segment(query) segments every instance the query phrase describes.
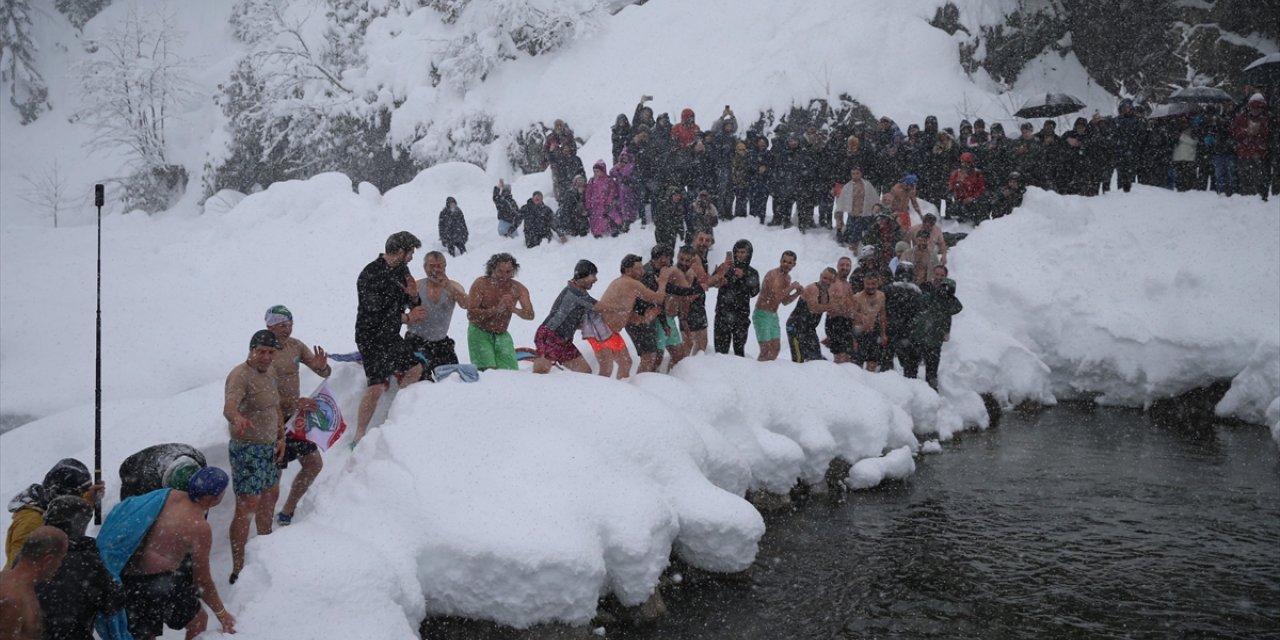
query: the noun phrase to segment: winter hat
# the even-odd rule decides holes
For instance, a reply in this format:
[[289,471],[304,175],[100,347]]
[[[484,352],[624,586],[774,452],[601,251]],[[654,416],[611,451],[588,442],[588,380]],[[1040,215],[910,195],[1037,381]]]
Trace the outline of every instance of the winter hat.
[[1020,125],[1020,130],[1025,131],[1030,131],[1034,130],[1034,126],[1029,122],[1025,122]]
[[249,349],[252,350],[260,346],[266,346],[275,349],[279,349],[280,345],[278,340],[274,333],[268,330],[264,329],[254,333],[249,344]]
[[51,500],[56,497],[65,495],[78,496],[89,489],[91,485],[91,477],[86,465],[75,459],[68,458],[59,461],[45,476],[42,483],[46,499]]
[[602,172],[607,172],[607,167],[606,162],[602,159],[598,159],[593,165],[593,171],[598,169]]
[[289,309],[283,305],[276,305],[269,308],[265,314],[265,323],[267,327],[286,322],[293,322],[293,317]]
[[1002,123],[995,123],[990,127],[990,132],[993,133],[1000,132],[998,133],[1004,134],[1004,129]]
[[1248,103],[1253,104],[1257,103],[1266,105],[1266,101],[1264,97],[1261,93],[1255,93],[1250,96]]
[[897,268],[894,274],[894,280],[897,282],[914,282],[914,263],[907,261],[899,261]]
[[944,278],[937,282],[937,289],[950,295],[954,295],[956,290],[956,282],[949,278]]
[[576,263],[573,274],[573,280],[580,280],[598,274],[598,267],[592,262],[585,259],[581,259]]
[[457,203],[456,199],[454,197],[450,196],[446,198],[446,206],[451,205],[456,205]]
[[58,529],[70,536],[76,537],[83,536],[93,513],[93,508],[81,498],[70,496],[60,496],[51,500],[45,511],[43,518],[44,524]]
[[197,501],[201,498],[222,495],[229,483],[229,479],[225,471],[211,466],[200,470],[193,475],[188,484],[187,493],[192,501]]
[[975,120],[973,124],[974,128],[985,128],[986,124],[984,120],[980,118]]

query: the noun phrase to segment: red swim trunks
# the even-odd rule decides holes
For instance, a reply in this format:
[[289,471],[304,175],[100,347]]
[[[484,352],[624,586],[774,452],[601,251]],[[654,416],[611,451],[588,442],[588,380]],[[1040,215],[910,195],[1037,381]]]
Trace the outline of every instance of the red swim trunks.
[[572,343],[567,341],[546,326],[540,326],[535,333],[534,344],[540,356],[562,364],[581,357],[581,353]]
[[603,350],[616,351],[621,351],[626,349],[626,345],[620,333],[614,333],[606,340],[602,342],[594,338],[587,337],[587,341],[590,345],[596,354]]

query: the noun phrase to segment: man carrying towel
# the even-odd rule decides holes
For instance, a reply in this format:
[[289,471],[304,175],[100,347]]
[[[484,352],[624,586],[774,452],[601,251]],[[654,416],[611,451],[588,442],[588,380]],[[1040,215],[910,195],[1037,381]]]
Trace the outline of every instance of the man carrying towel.
[[[211,608],[225,633],[235,633],[235,619],[225,608],[212,577],[209,564],[211,530],[206,518],[208,511],[219,504],[229,483],[228,474],[216,467],[207,467],[192,475],[186,491],[163,489],[122,501],[110,513],[99,534],[98,545],[108,570],[121,579],[126,595],[127,631],[137,640],[151,639],[162,634],[165,626],[176,630],[186,628],[189,639],[206,630],[208,619],[200,604],[201,600]],[[122,637],[119,617],[99,622],[98,631],[106,639]]]

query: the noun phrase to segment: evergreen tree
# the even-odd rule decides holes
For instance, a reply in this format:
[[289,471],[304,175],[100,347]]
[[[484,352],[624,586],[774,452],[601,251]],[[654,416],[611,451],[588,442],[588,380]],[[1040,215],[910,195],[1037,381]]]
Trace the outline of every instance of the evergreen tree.
[[48,90],[43,78],[34,66],[34,56],[39,50],[31,38],[31,9],[27,0],[0,0],[0,85],[7,84],[10,102],[19,112],[22,124],[27,124],[37,119],[41,113],[51,107],[48,102]]
[[55,0],[56,9],[67,18],[72,25],[78,30],[82,30],[86,23],[109,5],[112,0]]

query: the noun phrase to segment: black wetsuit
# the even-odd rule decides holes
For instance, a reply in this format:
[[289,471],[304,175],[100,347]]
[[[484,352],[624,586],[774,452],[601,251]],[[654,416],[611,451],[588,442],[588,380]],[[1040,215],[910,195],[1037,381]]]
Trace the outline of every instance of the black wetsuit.
[[[805,299],[801,296],[786,323],[786,329],[792,360],[797,363],[823,359],[821,352],[820,344],[816,330],[823,314],[811,311]],[[829,304],[830,300],[829,288],[818,286],[818,304]]]

